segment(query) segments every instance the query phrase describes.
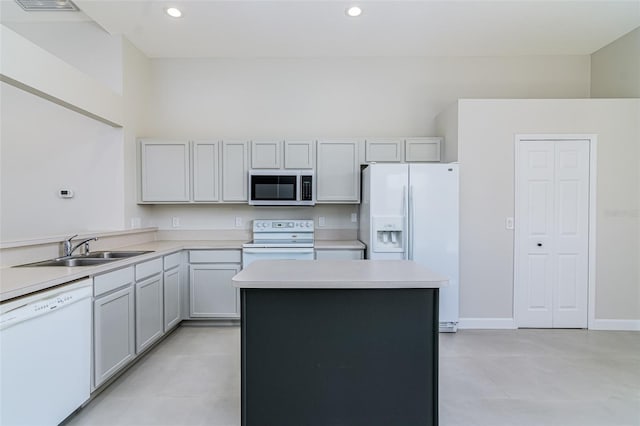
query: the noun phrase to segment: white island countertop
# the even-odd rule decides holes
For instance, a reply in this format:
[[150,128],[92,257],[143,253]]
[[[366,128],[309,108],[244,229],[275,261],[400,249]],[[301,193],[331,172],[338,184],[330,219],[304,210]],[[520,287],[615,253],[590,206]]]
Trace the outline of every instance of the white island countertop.
[[263,260],[253,262],[245,269],[233,277],[234,286],[240,288],[287,289],[333,289],[418,288],[439,288],[445,286],[448,282],[448,278],[432,271],[413,261],[405,260]]

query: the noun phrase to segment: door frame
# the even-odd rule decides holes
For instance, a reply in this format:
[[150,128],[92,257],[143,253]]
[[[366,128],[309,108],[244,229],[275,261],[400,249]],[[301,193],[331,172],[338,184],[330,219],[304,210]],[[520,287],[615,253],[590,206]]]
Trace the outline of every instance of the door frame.
[[587,307],[587,329],[593,328],[595,323],[595,297],[596,275],[596,211],[597,157],[597,134],[548,134],[515,134],[514,140],[514,229],[513,242],[514,246],[513,267],[513,315],[515,328],[518,328],[518,316],[516,300],[516,285],[519,281],[517,265],[520,253],[517,228],[519,223],[517,204],[517,195],[519,191],[518,166],[520,158],[520,142],[527,141],[564,141],[587,140],[589,144],[589,209],[588,214],[589,218],[588,233],[588,284]]

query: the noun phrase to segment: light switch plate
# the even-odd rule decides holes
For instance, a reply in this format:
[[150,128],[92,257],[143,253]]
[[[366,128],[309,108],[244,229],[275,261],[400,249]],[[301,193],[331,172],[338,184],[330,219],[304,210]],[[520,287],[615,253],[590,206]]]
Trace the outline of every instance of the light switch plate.
[[514,218],[512,217],[507,217],[505,221],[505,228],[508,230],[513,230],[514,228]]
[[60,189],[58,192],[59,197],[62,198],[73,198],[74,196],[74,191],[70,189]]
[[141,227],[141,218],[139,217],[132,217],[131,220],[131,228],[136,229]]
[[319,217],[318,218],[318,226],[320,227],[324,227],[325,225],[325,217],[321,216]]

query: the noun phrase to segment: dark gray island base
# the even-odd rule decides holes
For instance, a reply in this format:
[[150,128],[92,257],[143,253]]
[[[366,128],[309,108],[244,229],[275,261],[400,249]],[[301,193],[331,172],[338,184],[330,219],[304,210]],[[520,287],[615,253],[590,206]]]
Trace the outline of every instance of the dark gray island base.
[[[308,288],[293,288],[284,282],[280,287],[256,284],[259,288],[246,288],[236,282],[241,289],[242,425],[255,426],[311,426],[438,425],[438,284],[428,288],[382,288],[378,285],[349,287],[349,282],[344,282],[337,288]],[[447,282],[443,277],[439,284]]]

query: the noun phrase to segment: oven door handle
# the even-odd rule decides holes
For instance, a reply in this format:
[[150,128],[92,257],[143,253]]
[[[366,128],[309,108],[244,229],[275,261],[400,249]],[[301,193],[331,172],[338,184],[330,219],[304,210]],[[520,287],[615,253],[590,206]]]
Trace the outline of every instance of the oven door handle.
[[315,249],[311,248],[244,248],[242,252],[249,254],[269,254],[273,253],[284,254],[300,254],[313,253]]

